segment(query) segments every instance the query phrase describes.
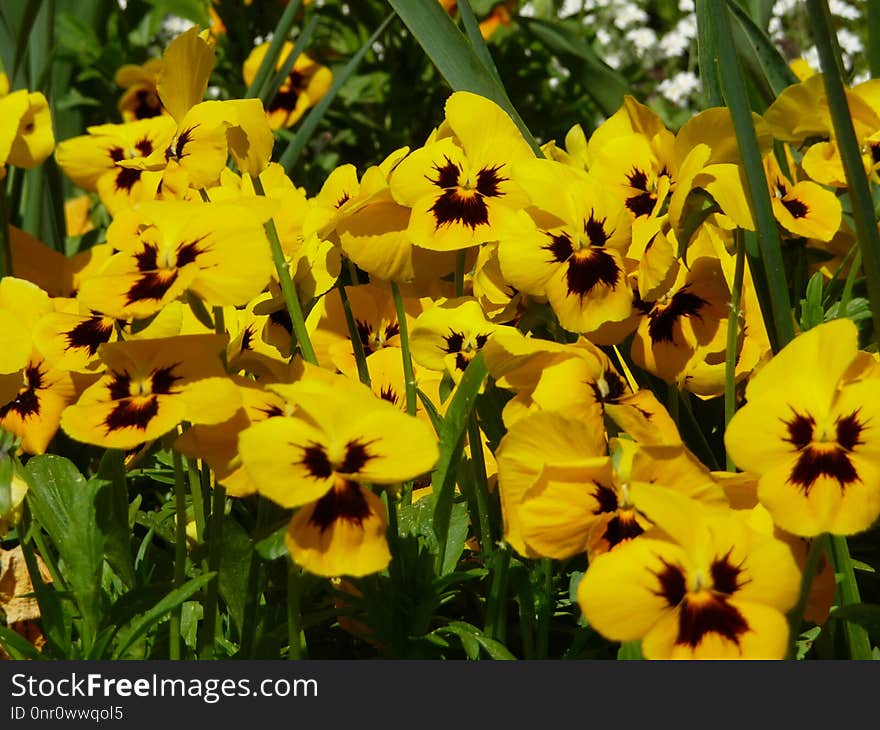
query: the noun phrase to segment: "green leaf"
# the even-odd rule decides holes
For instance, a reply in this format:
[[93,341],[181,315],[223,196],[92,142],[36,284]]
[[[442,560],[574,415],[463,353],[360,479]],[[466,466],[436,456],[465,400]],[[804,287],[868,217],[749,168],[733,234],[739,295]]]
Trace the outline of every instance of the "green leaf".
[[503,644],[485,635],[481,630],[469,623],[461,621],[452,621],[443,629],[460,637],[465,651],[471,659],[476,659],[479,653],[475,649],[476,644],[482,647],[490,658],[497,660],[515,660],[516,658]]
[[596,103],[606,117],[610,117],[619,110],[630,87],[625,77],[604,63],[585,39],[564,23],[536,18],[519,17],[518,21],[527,31],[531,33],[550,50],[565,58],[576,60],[579,64],[586,91]]
[[[220,564],[219,587],[220,593],[227,606],[230,615],[240,630],[242,628],[249,576],[254,546],[247,532],[230,516],[226,516],[223,525],[222,555]],[[282,543],[285,555],[287,551],[283,544],[283,534]]]
[[82,19],[73,14],[64,12],[59,14],[56,18],[55,32],[59,42],[58,51],[66,56],[71,56],[79,60],[86,65],[90,65],[100,56],[102,47],[93,27],[89,25]]
[[641,644],[639,641],[622,643],[618,652],[617,660],[642,660],[643,656],[641,650]]
[[442,417],[433,403],[425,393],[419,389],[417,389],[417,395],[430,419],[435,432],[435,433],[439,435],[442,425]]
[[268,83],[282,51],[284,44],[287,40],[302,0],[291,0],[282,14],[273,32],[273,36],[265,55],[254,77],[245,94],[246,98],[260,97],[266,100],[261,94],[264,87]]
[[215,578],[216,574],[212,572],[204,574],[191,580],[165,596],[151,608],[136,622],[125,636],[120,640],[120,647],[115,653],[114,658],[118,659],[123,657],[132,645],[151,628],[162,620],[172,611],[197,592],[209,582]]
[[[478,353],[470,363],[464,373],[448,406],[439,437],[439,457],[432,476],[434,517],[433,524],[439,547],[438,556],[445,556],[453,505],[456,468],[461,456],[465,431],[478,393],[488,373],[482,354]],[[437,567],[441,572],[443,567],[442,562]]]
[[824,277],[821,272],[816,272],[810,279],[807,286],[805,299],[801,299],[801,327],[803,331],[810,329],[825,321],[825,313],[823,305],[823,289]]
[[29,460],[25,470],[29,486],[27,500],[35,518],[46,530],[57,549],[65,567],[63,574],[74,595],[84,620],[88,645],[96,634],[101,603],[101,585],[103,569],[103,538],[98,528],[95,499],[100,483],[96,481],[86,482],[74,464],[63,457],[52,455],[38,455]]
[[23,636],[12,630],[4,626],[0,626],[0,647],[3,647],[13,659],[22,660],[26,659],[35,660],[41,660],[43,658],[39,651]]
[[773,93],[777,96],[787,87],[798,82],[798,78],[793,72],[784,58],[766,32],[759,27],[736,1],[728,1],[728,6],[742,27],[768,83]]
[[831,616],[833,618],[847,621],[858,625],[873,634],[880,634],[880,605],[874,604],[853,604],[840,607],[832,611]]
[[289,174],[297,162],[302,151],[307,143],[314,133],[330,105],[342,87],[358,67],[366,54],[388,26],[394,18],[393,14],[388,16],[357,52],[342,69],[335,72],[333,84],[324,96],[309,112],[302,121],[296,134],[290,142],[279,160],[281,164]]
[[479,55],[457,27],[439,2],[413,2],[409,0],[388,0],[391,5],[438,70],[455,91],[470,91],[492,100],[509,114],[537,155],[541,155],[540,148],[512,104],[503,86],[484,64]]
[[5,454],[0,461],[0,521],[7,517],[11,511],[12,503],[11,487],[14,470],[14,458],[8,454]]
[[99,468],[99,478],[93,480],[96,485],[96,506],[97,524],[103,536],[103,553],[107,561],[129,589],[135,582],[129,520],[128,492],[124,462],[124,451],[109,449],[105,453]]

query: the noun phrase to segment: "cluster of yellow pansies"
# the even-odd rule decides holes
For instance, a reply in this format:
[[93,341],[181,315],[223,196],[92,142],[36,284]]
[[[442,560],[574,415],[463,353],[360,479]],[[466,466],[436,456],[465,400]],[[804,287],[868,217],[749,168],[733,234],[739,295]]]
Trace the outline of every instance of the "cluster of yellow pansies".
[[[880,439],[876,432],[880,370],[874,357],[858,350],[856,326],[843,319],[803,333],[773,360],[750,273],[743,277],[738,317],[731,318],[736,229],[754,229],[730,115],[725,108],[708,109],[673,134],[650,109],[631,99],[588,138],[578,126],[536,154],[503,109],[481,96],[461,91],[448,97],[444,119],[420,148],[400,148],[360,175],[353,165],[339,165],[312,198],[272,161],[273,131],[292,124],[329,89],[331,72],[301,55],[267,110],[258,100],[203,101],[215,58],[212,42],[194,28],[172,41],[161,60],[121,70],[123,124],[99,125],[57,146],[56,161],[75,184],[98,197],[113,219],[101,244],[68,259],[13,229],[13,273],[0,286],[0,426],[18,436],[24,453],[44,453],[59,428],[76,441],[134,451],[158,442],[206,463],[231,497],[263,496],[293,512],[285,539],[293,561],[322,576],[361,576],[385,569],[392,557],[384,534],[398,485],[430,474],[438,458],[437,437],[424,402],[438,415],[480,352],[495,387],[509,391],[501,417],[507,433],[487,462],[497,478],[506,542],[522,556],[590,560],[577,597],[588,623],[612,641],[641,641],[645,657],[784,657],[791,641],[785,614],[797,603],[809,539],[825,533],[846,535],[867,529],[880,513]],[[826,268],[853,245],[838,201],[843,176],[819,82],[810,79],[787,90],[756,124],[775,213],[786,240],[828,252]],[[706,400],[723,394],[729,338],[746,401],[725,432],[727,450],[743,473],[712,472],[687,449],[672,417],[644,383],[644,372]],[[45,98],[17,91],[0,98],[0,162],[29,167],[45,158],[53,145]],[[880,110],[872,87],[851,90],[867,175],[877,178]],[[828,612],[827,569],[814,586],[808,613],[821,621]],[[258,47],[245,64],[245,80],[251,82],[267,48]]]

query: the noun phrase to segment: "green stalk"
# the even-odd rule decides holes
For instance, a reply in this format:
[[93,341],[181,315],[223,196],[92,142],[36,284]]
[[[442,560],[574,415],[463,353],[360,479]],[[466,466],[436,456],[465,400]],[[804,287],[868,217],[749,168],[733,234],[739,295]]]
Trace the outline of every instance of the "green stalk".
[[715,31],[715,41],[718,54],[722,90],[730,110],[746,177],[748,195],[757,225],[759,246],[772,316],[768,332],[774,352],[778,351],[794,337],[794,329],[778,229],[773,212],[760,150],[733,40],[730,12],[726,3],[717,3],[712,25]]
[[846,278],[838,307],[838,317],[846,317],[849,304],[852,298],[853,289],[858,272],[861,266],[861,252],[857,251],[851,267]]
[[[840,605],[845,606],[861,604],[860,594],[846,537],[842,536],[832,536],[831,545],[835,568],[835,572],[842,574],[839,586]],[[850,653],[850,658],[860,660],[872,660],[872,646],[867,632],[862,626],[846,620],[844,626]]]
[[287,78],[294,66],[296,61],[311,41],[312,36],[317,25],[318,15],[312,15],[300,33],[291,51],[278,71],[266,83],[259,96],[265,107],[275,96],[281,86]]
[[490,511],[489,492],[483,448],[479,425],[476,418],[476,413],[472,410],[468,424],[468,434],[474,478],[474,488],[477,505],[480,534],[480,546],[486,560],[489,560],[494,549],[494,539],[490,517]]
[[360,382],[371,388],[371,381],[362,340],[359,332],[357,326],[342,278],[337,281],[337,289],[339,293],[343,308],[355,358]]
[[391,583],[391,595],[389,599],[389,605],[393,614],[393,624],[394,628],[392,640],[393,650],[397,658],[403,658],[406,639],[404,626],[400,616],[400,604],[403,594],[403,576],[401,572],[399,542],[399,530],[397,508],[397,500],[388,489],[384,489],[383,493],[387,514],[387,536],[391,558],[388,569]]
[[541,659],[547,659],[549,651],[549,635],[553,601],[552,590],[553,564],[550,558],[542,558],[539,564],[542,576],[542,589],[539,595],[537,610],[537,617],[536,658]]
[[261,97],[261,93],[274,69],[285,42],[293,25],[302,0],[291,0],[282,14],[273,32],[273,38],[253,80],[246,91],[245,98]]
[[[174,487],[175,499],[176,528],[175,535],[175,552],[174,589],[180,588],[185,581],[185,569],[187,548],[186,541],[186,506],[182,457],[176,449],[172,451],[175,481]],[[179,660],[181,656],[181,625],[182,605],[173,610],[170,617],[169,646],[169,655],[172,660]]]
[[303,640],[300,601],[300,569],[288,557],[287,586],[287,618],[289,647],[288,652],[288,660],[296,660],[303,659]]
[[695,9],[697,21],[697,40],[700,76],[702,81],[704,97],[707,107],[716,107],[723,105],[723,100],[718,73],[718,56],[715,41],[715,30],[713,26],[713,15],[717,9],[717,0],[696,0]]
[[873,335],[875,342],[880,336],[880,235],[875,217],[871,192],[863,167],[859,142],[856,138],[839,67],[840,53],[831,17],[826,0],[807,0],[807,7],[822,68],[824,83],[835,134],[849,189],[857,235],[859,241],[873,321]]
[[510,562],[510,548],[504,543],[495,551],[493,557],[492,580],[487,601],[485,632],[489,637],[503,642],[505,638],[504,633],[506,621],[505,610]]
[[[199,638],[199,655],[201,659],[209,659],[214,657],[214,649],[219,590],[219,572],[221,563],[226,491],[222,485],[217,484],[215,479],[213,491],[211,512],[207,535],[209,551],[208,562],[208,571],[217,573],[218,577],[207,585],[202,629]],[[203,475],[208,468],[207,464],[203,463]]]
[[458,252],[456,258],[456,262],[454,276],[454,281],[455,297],[461,297],[464,293],[464,281],[466,250],[463,249]]
[[[735,234],[736,246],[736,254],[733,287],[731,291],[731,299],[727,333],[724,404],[725,426],[729,423],[736,410],[736,380],[735,376],[737,355],[736,353],[739,333],[740,304],[745,266],[745,251],[744,236],[742,230],[737,230]],[[735,467],[728,454],[726,464],[727,469],[732,471]]]
[[397,283],[392,281],[391,286],[398,321],[404,370],[407,413],[413,417],[416,413],[418,404],[416,391],[417,385],[414,373],[413,363],[410,350],[407,318],[402,296]]
[[814,538],[811,543],[803,572],[798,602],[788,615],[790,631],[788,652],[787,657],[791,659],[796,659],[797,642],[813,581],[816,574],[823,554],[828,548],[828,534],[826,533]]
[[[291,321],[294,335],[304,359],[313,364],[317,365],[317,358],[306,327],[304,317],[296,289],[288,268],[273,219],[271,217],[264,225],[269,242],[282,293]],[[259,176],[252,176],[253,185],[257,195],[265,196],[265,191]]]
[[4,181],[0,185],[0,268],[0,277],[13,274],[13,267],[11,247],[11,236],[8,201],[7,196],[7,186]]
[[206,523],[205,506],[204,497],[201,486],[201,476],[198,470],[194,459],[186,459],[188,478],[196,528],[196,534],[197,540],[200,544],[204,538]]
[[868,44],[867,53],[871,77],[876,78],[880,77],[880,0],[867,0],[867,14]]

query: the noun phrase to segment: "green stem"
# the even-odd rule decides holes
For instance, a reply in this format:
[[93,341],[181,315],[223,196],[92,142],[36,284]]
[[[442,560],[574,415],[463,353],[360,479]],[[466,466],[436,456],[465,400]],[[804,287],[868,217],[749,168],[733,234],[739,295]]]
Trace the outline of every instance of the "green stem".
[[[833,536],[831,542],[833,559],[836,573],[842,574],[839,585],[840,605],[845,606],[861,604],[860,594],[846,538],[842,536]],[[872,659],[872,646],[867,632],[862,626],[846,620],[844,626],[851,659],[868,660]]]
[[542,588],[539,598],[537,610],[538,627],[536,641],[536,659],[547,659],[549,651],[549,635],[553,604],[552,589],[553,567],[552,560],[548,558],[542,558],[539,564],[542,575]]
[[839,66],[840,53],[827,0],[807,0],[807,7],[821,64],[828,105],[834,128],[834,132],[844,169],[852,207],[857,236],[860,246],[874,328],[873,337],[875,341],[880,337],[880,240],[870,187],[866,178],[860,150],[860,143],[856,137]]
[[794,608],[790,611],[788,616],[790,629],[788,659],[796,659],[797,642],[813,581],[818,570],[822,555],[828,547],[828,534],[823,534],[814,538],[811,543],[802,575],[801,586],[798,601]]
[[287,612],[288,642],[289,646],[288,655],[288,660],[298,660],[304,658],[300,598],[300,568],[288,558],[287,585]]
[[357,366],[360,382],[371,388],[371,381],[362,340],[359,332],[357,326],[342,278],[340,278],[337,282],[337,287],[343,307],[344,313]]
[[399,541],[399,530],[396,499],[389,490],[385,489],[383,495],[387,512],[387,536],[391,558],[389,566],[389,574],[391,581],[391,594],[389,602],[393,616],[393,623],[392,648],[397,658],[403,658],[405,653],[406,633],[400,614],[400,606],[403,599],[403,576],[401,572]]
[[[264,563],[255,549],[252,553],[248,574],[248,584],[243,614],[241,643],[239,657],[246,659],[254,659],[258,640],[258,633],[260,620],[259,609],[262,597],[264,581]],[[258,496],[256,522],[254,534],[258,536],[263,534],[268,520],[269,504],[265,498]]]
[[866,25],[868,30],[868,47],[867,52],[870,71],[872,78],[880,78],[880,0],[868,0],[867,5],[867,21]]
[[468,434],[474,478],[474,488],[477,505],[480,534],[480,546],[486,560],[488,561],[494,549],[494,537],[490,517],[490,509],[489,492],[483,448],[479,425],[476,418],[476,414],[472,411],[469,418],[468,427]]
[[[274,221],[271,217],[264,225],[269,242],[282,293],[291,321],[294,335],[304,359],[309,362],[317,365],[317,358],[308,333],[298,295],[286,261]],[[259,176],[252,176],[253,185],[257,195],[265,196],[265,191]]]
[[700,73],[705,101],[708,107],[715,107],[723,105],[723,100],[718,73],[718,56],[715,41],[715,31],[713,27],[713,15],[716,11],[717,0],[696,0],[695,11],[697,22],[697,43]]
[[[219,572],[221,564],[225,510],[226,489],[215,481],[213,490],[210,520],[207,537],[209,550],[208,563],[208,572],[217,572],[218,578],[207,584],[204,608],[204,617],[202,629],[199,639],[199,655],[201,659],[207,659],[214,658],[215,635],[219,592]],[[208,465],[203,463],[203,475]]]
[[485,632],[489,637],[503,642],[505,639],[504,632],[506,621],[505,611],[510,560],[510,548],[504,543],[495,551],[493,556],[492,579],[487,604],[485,627]]
[[187,471],[190,488],[191,498],[196,526],[196,537],[198,542],[202,543],[205,533],[206,521],[204,495],[202,491],[201,476],[197,468],[195,459],[186,459]]
[[[725,426],[729,423],[736,410],[736,368],[740,318],[740,305],[745,265],[745,255],[744,234],[739,228],[735,233],[736,249],[735,267],[728,321],[726,352],[724,407]],[[735,466],[728,454],[726,464],[728,470],[733,470]]]
[[[179,588],[185,581],[185,570],[187,549],[186,540],[186,503],[182,457],[176,449],[172,451],[175,481],[174,486],[176,523],[175,538],[175,552],[174,589]],[[181,658],[181,628],[182,606],[178,606],[170,615],[169,648],[169,655],[172,660],[177,660]]]
[[291,0],[282,14],[273,32],[273,38],[253,80],[246,91],[245,98],[260,97],[264,86],[270,78],[294,22],[302,0]]
[[713,22],[723,92],[730,110],[745,173],[747,191],[758,230],[758,239],[772,318],[768,331],[774,351],[778,351],[794,337],[794,328],[779,234],[771,203],[760,150],[734,44],[730,13],[727,3],[718,3]]
[[857,251],[851,267],[847,275],[839,303],[837,313],[838,318],[846,317],[849,304],[852,298],[853,289],[858,272],[861,267],[861,251]]
[[410,348],[407,318],[402,296],[398,286],[396,282],[391,282],[392,291],[398,322],[402,354],[402,358],[405,381],[406,401],[407,414],[414,416],[417,410],[417,388]]
[[13,270],[11,234],[7,193],[7,186],[4,180],[0,184],[0,267],[0,277],[9,275],[13,275]]
[[456,297],[461,297],[464,293],[464,281],[466,250],[464,249],[457,252],[454,276],[454,288]]

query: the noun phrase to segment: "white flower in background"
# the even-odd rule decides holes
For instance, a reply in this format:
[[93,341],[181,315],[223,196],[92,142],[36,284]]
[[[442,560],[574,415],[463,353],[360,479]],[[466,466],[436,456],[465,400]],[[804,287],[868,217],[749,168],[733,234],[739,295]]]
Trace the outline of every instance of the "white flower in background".
[[606,29],[602,27],[596,28],[596,40],[603,46],[609,46],[612,42],[613,38],[610,32]]
[[848,3],[841,0],[829,0],[829,10],[832,15],[841,18],[853,21],[859,20],[861,16],[861,13],[859,9]]
[[691,47],[692,42],[696,37],[697,32],[695,15],[690,15],[683,18],[678,22],[673,30],[663,36],[659,44],[663,55],[668,58],[676,58],[680,56]]
[[865,82],[871,79],[870,71],[865,71],[865,72],[855,75],[852,80],[851,85],[854,86]]
[[519,8],[519,15],[523,17],[535,17],[536,13],[536,8],[532,2],[526,2],[523,6]]
[[658,91],[668,100],[674,104],[679,105],[684,105],[692,94],[700,89],[700,82],[696,75],[689,71],[685,71],[676,74],[671,78],[662,80],[658,86]]
[[694,0],[679,0],[678,7],[679,11],[686,13],[692,13],[695,11],[695,7]]
[[608,66],[616,70],[621,68],[622,62],[622,58],[620,53],[611,52],[613,53],[606,53],[603,59]]
[[578,14],[582,11],[583,7],[581,0],[564,0],[563,4],[559,11],[559,17],[564,18],[573,15]]
[[158,35],[169,38],[173,38],[185,32],[195,25],[195,23],[185,18],[168,14],[163,21],[160,28]]
[[772,38],[776,42],[780,42],[785,39],[785,35],[783,23],[781,18],[777,16],[772,16],[769,21],[768,30]]
[[622,3],[615,8],[614,24],[618,29],[623,30],[637,24],[640,25],[646,24],[649,18],[646,12],[635,4],[636,3]]
[[772,11],[772,14],[776,16],[782,16],[790,13],[797,8],[800,3],[800,0],[777,0],[774,4]]
[[813,46],[802,52],[802,58],[808,63],[810,67],[817,71],[821,68],[817,47]]
[[632,43],[639,52],[646,52],[654,49],[657,44],[657,37],[656,33],[653,29],[646,27],[642,27],[629,30],[626,34],[625,38]]
[[842,51],[846,54],[855,55],[863,52],[864,46],[860,38],[854,33],[844,28],[840,28],[837,32],[838,41]]

